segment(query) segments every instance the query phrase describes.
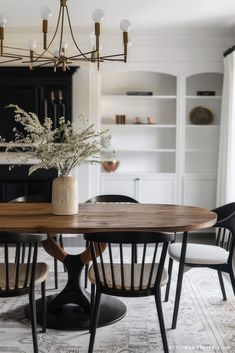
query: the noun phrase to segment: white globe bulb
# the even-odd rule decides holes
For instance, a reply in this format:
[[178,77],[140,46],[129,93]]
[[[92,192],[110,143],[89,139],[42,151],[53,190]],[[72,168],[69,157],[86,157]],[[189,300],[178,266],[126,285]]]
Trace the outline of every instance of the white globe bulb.
[[104,17],[104,13],[101,9],[98,9],[94,10],[92,14],[92,18],[95,23],[98,23],[102,21]]
[[29,49],[34,51],[35,50],[37,46],[37,42],[34,40],[29,40],[28,43],[28,47]]
[[52,14],[50,8],[46,6],[44,6],[41,11],[41,16],[43,20],[47,20],[52,17]]
[[7,23],[7,19],[2,15],[0,15],[0,27],[5,27],[6,23]]
[[120,28],[123,32],[127,32],[130,31],[131,27],[131,24],[129,20],[125,19],[123,20],[122,20],[120,24]]
[[62,44],[62,48],[65,49],[67,49],[69,45],[68,42],[64,41]]

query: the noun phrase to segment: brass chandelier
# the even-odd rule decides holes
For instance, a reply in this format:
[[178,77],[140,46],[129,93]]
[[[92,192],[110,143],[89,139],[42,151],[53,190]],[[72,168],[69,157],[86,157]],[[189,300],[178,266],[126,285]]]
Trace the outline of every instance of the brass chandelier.
[[[94,32],[91,50],[89,51],[83,52],[78,45],[74,35],[70,18],[67,2],[68,0],[60,0],[60,5],[58,17],[54,33],[49,41],[48,36],[49,18],[51,17],[51,13],[49,9],[45,7],[42,14],[43,49],[41,53],[36,52],[37,43],[33,40],[29,41],[28,49],[25,49],[6,46],[4,40],[4,30],[7,20],[0,14],[0,64],[3,64],[15,61],[20,61],[28,64],[31,70],[37,66],[45,66],[49,65],[54,67],[54,72],[60,66],[64,72],[69,69],[69,65],[76,62],[85,62],[96,63],[98,70],[101,62],[112,61],[127,62],[128,46],[128,32],[131,27],[129,20],[122,20],[120,24],[120,28],[123,33],[123,52],[119,54],[101,55],[100,36],[100,23],[104,16],[103,10],[98,9],[94,10],[92,16],[94,23]],[[71,41],[76,52],[72,55],[68,55],[68,45],[65,41],[65,36],[64,32],[65,28],[65,22],[67,22]],[[55,50],[55,43],[58,36],[59,38]]]

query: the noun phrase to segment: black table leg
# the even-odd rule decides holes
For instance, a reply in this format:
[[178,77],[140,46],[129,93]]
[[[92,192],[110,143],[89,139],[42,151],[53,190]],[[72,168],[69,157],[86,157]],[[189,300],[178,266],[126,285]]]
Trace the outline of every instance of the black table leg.
[[172,329],[175,329],[176,327],[178,315],[180,300],[182,285],[184,269],[185,259],[186,254],[187,242],[188,233],[184,231],[183,238],[179,266],[178,273],[177,286],[176,291],[174,308],[172,324]]
[[[69,330],[85,330],[90,328],[90,312],[91,308],[90,301],[90,293],[81,286],[81,276],[84,266],[80,259],[80,255],[67,255],[64,262],[68,276],[68,280],[64,289],[57,295],[47,297],[47,327],[51,328]],[[119,320],[125,316],[126,312],[126,305],[118,299],[110,296],[102,295],[102,296],[98,326],[103,326],[111,324]],[[37,311],[37,320],[40,325],[42,322],[42,301],[38,299],[36,303]],[[30,315],[28,308],[26,306],[26,314],[28,318]]]

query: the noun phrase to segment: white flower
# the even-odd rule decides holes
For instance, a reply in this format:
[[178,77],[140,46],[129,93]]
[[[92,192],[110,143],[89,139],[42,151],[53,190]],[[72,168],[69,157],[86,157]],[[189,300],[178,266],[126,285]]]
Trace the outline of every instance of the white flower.
[[[37,115],[33,113],[24,111],[16,105],[8,105],[14,109],[15,115],[15,121],[22,125],[22,131],[18,131],[14,126],[13,131],[15,136],[14,140],[9,142],[5,152],[16,152],[16,155],[21,157],[21,163],[25,163],[28,159],[35,158],[40,161],[29,169],[29,175],[35,171],[41,168],[47,169],[54,168],[58,170],[59,175],[64,175],[69,174],[74,167],[86,163],[100,163],[105,153],[104,147],[100,144],[99,139],[101,135],[108,139],[110,138],[107,130],[99,133],[94,131],[94,125],[84,126],[84,118],[82,115],[83,125],[76,133],[70,121],[66,121],[64,117],[59,118],[59,126],[52,131],[53,123],[51,119],[47,118],[41,123]],[[6,143],[5,139],[0,136],[0,142]]]

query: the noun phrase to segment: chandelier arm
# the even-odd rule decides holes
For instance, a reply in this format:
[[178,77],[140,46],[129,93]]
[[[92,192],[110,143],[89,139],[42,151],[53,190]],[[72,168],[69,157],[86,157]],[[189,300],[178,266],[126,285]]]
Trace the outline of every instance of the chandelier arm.
[[[62,8],[62,15],[61,24],[60,35],[59,50],[59,55],[58,53],[59,57],[62,49],[63,34],[64,26],[64,5]],[[67,8],[67,5],[66,6]]]
[[114,54],[102,56],[100,58],[104,59],[109,58],[115,57],[124,56],[124,53],[119,53],[121,54]]
[[[85,52],[85,53],[77,55],[74,55],[67,58],[71,60],[74,59],[75,59],[81,56],[89,54],[96,53],[95,49],[94,51]],[[89,58],[87,59],[91,61]]]
[[[86,53],[84,54],[79,47],[76,42],[73,32],[71,23],[69,14],[67,6],[66,5],[66,9],[68,21],[71,35],[73,42],[79,52],[80,52],[81,56],[83,56],[86,60],[91,61],[91,59],[86,56],[87,53]],[[89,54],[93,52],[94,51],[90,51],[89,53],[88,51]]]
[[[61,15],[61,6],[60,8],[59,14],[58,18],[55,31],[53,36],[46,49],[34,60],[33,61],[34,63],[38,61],[41,57],[42,58],[45,53],[49,51],[48,50],[53,42],[57,34],[59,26]],[[52,61],[53,63],[53,60]]]
[[9,60],[1,61],[1,65],[2,64],[8,63],[16,61],[20,61],[22,59],[19,57],[7,56],[3,55],[5,56],[0,56],[0,58],[12,58]]
[[7,46],[3,46],[3,48],[16,50],[27,51],[28,53],[28,49],[26,49],[15,47]]
[[37,65],[37,67],[40,67],[45,66],[49,64],[53,63],[53,60],[50,60],[46,61],[43,63]]
[[118,62],[125,62],[124,59],[115,59],[107,58],[103,59],[102,57],[102,61],[110,61],[115,62],[113,61]]

